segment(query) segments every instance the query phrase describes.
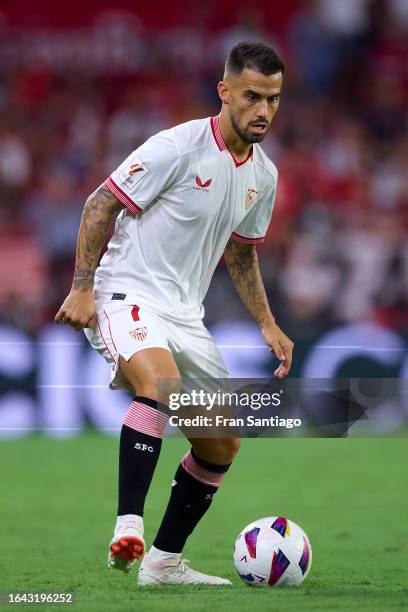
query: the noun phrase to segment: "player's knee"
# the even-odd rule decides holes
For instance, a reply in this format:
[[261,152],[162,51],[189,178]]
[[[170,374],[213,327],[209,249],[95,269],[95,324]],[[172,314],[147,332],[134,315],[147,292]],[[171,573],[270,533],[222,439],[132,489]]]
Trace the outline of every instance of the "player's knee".
[[240,447],[240,438],[224,438],[217,440],[217,443],[214,454],[214,462],[215,462],[221,465],[227,465],[231,463],[234,459]]
[[168,378],[159,372],[148,379],[142,380],[136,380],[134,384],[135,394],[157,400],[164,404],[168,405],[172,394],[180,394],[181,382],[180,375],[175,373],[172,374],[172,378]]
[[149,359],[140,354],[136,354],[127,364],[121,356],[120,366],[122,373],[136,396],[140,396],[147,397],[165,404],[169,404],[169,395],[172,393],[179,393],[181,385],[179,370],[171,360],[162,363],[159,355]]

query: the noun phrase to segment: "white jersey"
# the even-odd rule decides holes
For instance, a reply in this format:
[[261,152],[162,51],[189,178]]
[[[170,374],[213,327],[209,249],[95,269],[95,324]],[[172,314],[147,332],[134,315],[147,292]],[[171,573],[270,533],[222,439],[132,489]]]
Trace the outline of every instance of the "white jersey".
[[201,319],[204,313],[202,304],[215,269],[230,238],[238,242],[255,244],[263,241],[270,221],[277,185],[277,170],[258,144],[254,144],[246,161],[238,162],[228,150],[223,140],[219,125],[219,116],[187,122],[153,136],[131,154],[106,181],[105,185],[126,206],[117,218],[114,233],[95,275],[95,299],[109,299],[114,292],[127,302],[147,306],[159,314],[181,321]]

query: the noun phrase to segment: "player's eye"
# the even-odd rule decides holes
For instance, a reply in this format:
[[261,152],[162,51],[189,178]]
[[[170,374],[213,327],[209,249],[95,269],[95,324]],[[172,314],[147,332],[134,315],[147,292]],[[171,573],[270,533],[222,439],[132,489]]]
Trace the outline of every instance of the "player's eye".
[[275,102],[279,101],[279,95],[275,95],[277,96],[270,96],[272,97],[268,98],[268,102],[271,104],[275,103]]
[[250,101],[255,101],[259,98],[258,97],[255,93],[249,92],[248,91],[245,95],[246,98]]

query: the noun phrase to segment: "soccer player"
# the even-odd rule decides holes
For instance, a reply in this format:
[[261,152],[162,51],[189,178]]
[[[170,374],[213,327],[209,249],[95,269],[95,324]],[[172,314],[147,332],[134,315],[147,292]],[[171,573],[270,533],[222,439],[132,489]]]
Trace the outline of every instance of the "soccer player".
[[[135,560],[144,554],[143,523],[144,503],[156,466],[169,413],[166,405],[158,400],[158,380],[165,379],[192,381],[196,378],[224,378],[229,375],[213,340],[203,323],[203,300],[218,262],[223,253],[229,272],[242,301],[259,324],[265,343],[281,362],[274,375],[281,378],[287,375],[291,365],[293,344],[277,324],[269,308],[259,268],[255,244],[263,241],[270,221],[277,185],[277,170],[258,144],[266,135],[279,105],[284,65],[272,48],[257,42],[241,42],[230,51],[218,92],[222,105],[219,116],[190,121],[154,135],[132,153],[86,201],[78,235],[75,271],[71,290],[54,320],[84,331],[92,346],[104,356],[111,368],[111,388],[127,388],[135,395],[123,422],[120,439],[119,464],[119,496],[116,526],[109,547],[108,566],[128,572]],[[207,510],[239,448],[239,438],[191,438],[192,449],[182,458],[175,474],[170,499],[153,545],[144,557],[138,573],[138,584],[230,584],[228,580],[193,571],[180,556],[185,542]],[[110,221],[116,216],[115,230],[98,268],[99,256],[107,236]]]

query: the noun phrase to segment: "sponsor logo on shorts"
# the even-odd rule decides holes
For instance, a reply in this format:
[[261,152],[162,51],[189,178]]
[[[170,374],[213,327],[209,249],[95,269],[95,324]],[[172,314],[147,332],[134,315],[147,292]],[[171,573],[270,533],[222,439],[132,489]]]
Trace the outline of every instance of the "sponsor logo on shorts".
[[147,451],[151,453],[154,451],[153,447],[143,443],[135,443],[134,448],[138,450],[145,451]]
[[146,337],[148,332],[147,327],[142,327],[130,331],[129,333],[132,338],[138,341],[143,341]]
[[245,202],[245,208],[248,209],[257,201],[259,195],[259,191],[250,188],[247,191]]

